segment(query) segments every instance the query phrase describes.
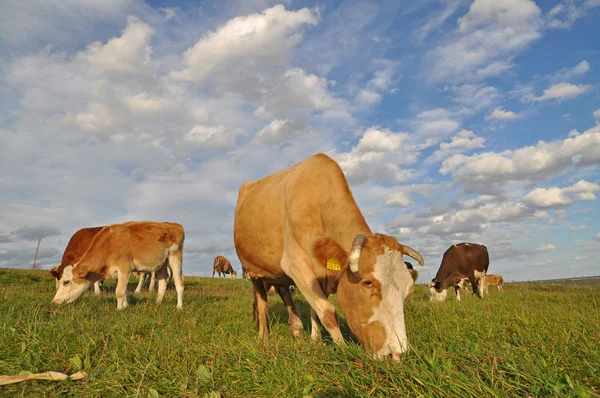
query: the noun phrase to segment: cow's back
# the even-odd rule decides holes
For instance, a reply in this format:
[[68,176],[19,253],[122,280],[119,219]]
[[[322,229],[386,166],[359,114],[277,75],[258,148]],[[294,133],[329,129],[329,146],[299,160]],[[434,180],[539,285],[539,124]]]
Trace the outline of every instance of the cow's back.
[[308,249],[316,237],[329,236],[338,241],[344,248],[349,249],[356,234],[357,225],[361,233],[371,233],[351,194],[343,173],[336,162],[324,154],[317,154],[292,167],[270,175],[260,180],[247,182],[240,188],[234,221],[234,241],[237,253],[243,264],[249,264],[248,272],[258,272],[261,276],[274,277],[284,276],[280,264],[283,256],[285,237],[293,236],[301,247]]
[[88,249],[94,237],[101,231],[103,227],[93,227],[89,228],[84,228],[79,230],[71,237],[63,254],[61,262],[61,266],[64,267],[68,265],[74,265]]
[[462,244],[462,248],[464,249],[464,255],[466,259],[465,264],[472,266],[474,271],[483,272],[487,272],[489,265],[489,255],[486,247],[482,245],[476,244]]

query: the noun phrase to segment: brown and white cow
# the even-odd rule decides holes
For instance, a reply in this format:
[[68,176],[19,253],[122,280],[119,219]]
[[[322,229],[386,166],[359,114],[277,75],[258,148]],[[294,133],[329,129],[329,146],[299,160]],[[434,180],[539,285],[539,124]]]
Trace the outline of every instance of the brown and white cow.
[[328,299],[329,295],[336,294],[341,309],[352,331],[364,347],[370,349],[380,358],[390,355],[397,360],[408,348],[404,315],[404,302],[417,276],[417,272],[408,269],[402,258],[405,254],[414,258],[423,266],[423,258],[416,251],[399,243],[395,237],[372,233],[354,199],[344,175],[338,164],[325,154],[317,154],[289,168],[256,181],[249,181],[241,185],[234,218],[234,244],[243,268],[247,270],[252,280],[255,292],[255,313],[260,337],[267,338],[267,299],[266,284],[278,285],[285,288],[281,295],[288,310],[290,329],[294,335],[301,333],[303,327],[297,310],[293,302],[289,285],[295,284],[311,306],[311,338],[319,340],[319,321],[338,345],[344,343],[334,306]]
[[430,301],[445,301],[448,287],[454,287],[457,294],[457,300],[460,300],[460,296],[459,291],[465,278],[469,280],[472,286],[473,291],[479,298],[483,298],[483,290],[485,286],[485,276],[487,272],[489,264],[489,255],[486,247],[482,245],[471,243],[460,243],[447,249],[443,256],[441,264],[435,277],[429,284],[430,296]]
[[233,280],[237,274],[231,265],[230,261],[224,257],[219,255],[215,257],[213,264],[213,279],[216,272],[220,278],[222,273],[224,275],[230,275]]
[[503,277],[499,275],[489,274],[485,277],[486,288],[489,286],[496,286],[498,291],[501,292],[503,291]]
[[[92,240],[103,227],[98,227],[82,228],[73,234],[66,247],[60,264],[53,267],[49,270],[50,273],[55,279],[57,291],[59,287],[59,282],[62,276],[64,269],[69,265],[73,266],[87,250]],[[96,281],[94,284],[94,291],[97,295],[101,294],[100,281]]]
[[60,282],[59,288],[53,300],[57,304],[74,302],[93,283],[117,272],[118,281],[115,293],[117,298],[117,309],[125,308],[128,304],[126,295],[127,285],[131,273],[135,271],[156,272],[158,280],[158,288],[157,303],[161,302],[166,291],[168,274],[167,266],[171,269],[177,293],[177,308],[182,308],[183,292],[182,256],[184,240],[184,228],[179,224],[163,222],[130,222],[103,227],[93,239],[88,249],[76,264],[65,267]]

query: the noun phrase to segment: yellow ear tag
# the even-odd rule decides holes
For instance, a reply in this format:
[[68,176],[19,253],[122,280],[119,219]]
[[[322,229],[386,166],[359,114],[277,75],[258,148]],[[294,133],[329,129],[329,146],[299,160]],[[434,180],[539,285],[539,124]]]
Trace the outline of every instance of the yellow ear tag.
[[337,258],[331,258],[327,260],[327,269],[332,270],[339,271],[341,270],[341,266]]

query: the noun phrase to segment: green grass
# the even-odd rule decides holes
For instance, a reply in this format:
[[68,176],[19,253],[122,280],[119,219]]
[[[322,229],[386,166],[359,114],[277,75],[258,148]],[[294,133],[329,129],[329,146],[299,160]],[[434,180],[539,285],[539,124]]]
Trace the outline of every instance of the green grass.
[[[0,374],[5,375],[52,370],[70,374],[81,368],[90,374],[87,380],[62,382],[32,381],[0,387],[0,396],[83,396],[250,397],[331,397],[440,397],[507,397],[600,396],[600,287],[568,287],[530,283],[506,284],[504,294],[491,290],[491,295],[480,301],[467,293],[461,302],[455,302],[453,293],[445,303],[429,303],[424,285],[418,285],[406,308],[407,331],[413,351],[400,362],[371,360],[368,354],[353,343],[340,348],[327,341],[318,345],[311,342],[308,331],[309,307],[299,293],[294,296],[303,317],[305,334],[295,339],[288,333],[286,311],[278,296],[270,296],[271,337],[266,344],[259,340],[252,317],[252,292],[250,281],[187,277],[183,309],[177,312],[175,290],[169,290],[162,305],[154,304],[155,293],[130,294],[130,307],[117,312],[113,280],[107,283],[108,292],[99,297],[89,293],[71,305],[55,306],[50,303],[54,293],[54,283],[47,271],[0,270]],[[132,292],[136,284],[132,278],[128,290]],[[344,334],[350,337],[344,322]]]

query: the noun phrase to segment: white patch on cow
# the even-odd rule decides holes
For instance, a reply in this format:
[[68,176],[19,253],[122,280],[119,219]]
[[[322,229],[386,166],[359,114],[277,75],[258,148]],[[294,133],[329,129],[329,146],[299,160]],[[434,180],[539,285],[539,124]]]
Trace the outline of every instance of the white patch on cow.
[[430,301],[440,302],[445,301],[447,294],[447,289],[443,289],[442,291],[438,293],[434,286],[433,282],[430,282],[428,286],[429,286],[430,297]]
[[91,283],[84,279],[83,278],[83,283],[76,283],[74,279],[73,270],[73,266],[70,265],[64,268],[62,277],[61,277],[57,291],[53,300],[51,301],[57,304],[67,303],[71,303],[81,296],[84,292],[90,288]]
[[378,256],[375,263],[373,275],[381,284],[381,290],[382,298],[378,307],[373,308],[373,313],[367,324],[374,322],[379,322],[384,328],[386,335],[386,341],[383,346],[376,354],[380,357],[384,357],[391,354],[396,358],[401,354],[408,350],[408,342],[406,332],[404,313],[404,302],[410,288],[414,282],[403,261],[402,253],[395,251],[387,251],[382,255]]
[[471,246],[471,244],[469,243],[465,243],[465,246]]
[[476,279],[479,279],[485,276],[486,274],[485,270],[484,272],[474,271],[474,275]]
[[179,250],[179,245],[175,243],[173,243],[168,249],[168,251],[173,252],[175,252]]

